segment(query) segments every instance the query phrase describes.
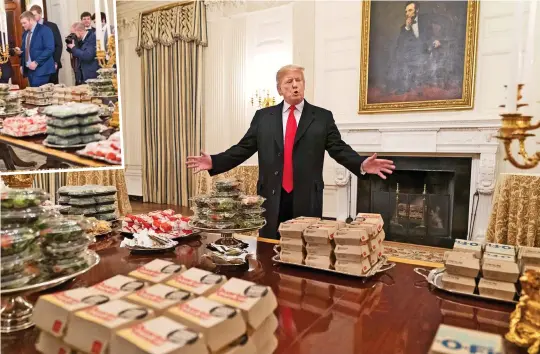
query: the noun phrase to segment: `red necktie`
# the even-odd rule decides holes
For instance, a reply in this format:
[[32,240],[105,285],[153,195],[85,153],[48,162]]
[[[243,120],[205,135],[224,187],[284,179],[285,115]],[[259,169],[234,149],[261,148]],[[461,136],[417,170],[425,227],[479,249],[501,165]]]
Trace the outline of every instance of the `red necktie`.
[[285,191],[289,193],[293,190],[293,149],[295,137],[297,129],[297,125],[296,120],[294,114],[295,108],[292,104],[289,109],[289,113],[286,128],[284,148],[284,161],[283,176],[283,180],[282,184]]

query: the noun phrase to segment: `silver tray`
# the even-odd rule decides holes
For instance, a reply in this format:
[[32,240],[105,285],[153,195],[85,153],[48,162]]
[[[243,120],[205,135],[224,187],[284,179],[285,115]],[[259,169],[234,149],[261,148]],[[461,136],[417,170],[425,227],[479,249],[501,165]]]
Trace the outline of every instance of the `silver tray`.
[[279,245],[275,245],[273,249],[276,254],[272,259],[275,262],[281,264],[291,265],[303,268],[319,270],[336,274],[345,275],[354,277],[367,279],[379,273],[381,273],[391,269],[395,267],[395,263],[391,262],[389,264],[387,256],[382,256],[376,264],[369,270],[367,274],[359,275],[345,272],[341,272],[336,270],[323,268],[314,267],[309,265],[286,262],[281,260],[278,249]]
[[0,294],[3,299],[2,309],[0,311],[0,332],[5,333],[10,333],[26,329],[31,327],[35,324],[32,321],[33,305],[27,301],[23,296],[39,292],[58,286],[79,276],[87,272],[98,264],[100,259],[96,252],[89,250],[87,252],[88,267],[77,272],[40,283],[27,285],[19,288],[9,289],[4,289],[0,290]]
[[69,145],[56,145],[48,143],[44,141],[43,140],[42,144],[47,147],[61,149],[67,149],[82,148],[87,147],[85,146],[89,143],[82,144]]
[[259,226],[249,228],[237,229],[219,229],[207,228],[196,226],[190,221],[188,223],[189,226],[193,229],[199,230],[203,232],[214,233],[228,234],[249,232],[258,230],[262,228],[266,225],[266,219],[263,224]]
[[[420,275],[426,279],[428,283],[437,289],[444,291],[448,293],[479,299],[512,304],[517,304],[517,301],[513,300],[506,300],[483,296],[478,294],[473,293],[473,294],[447,289],[444,288],[442,284],[442,277],[446,270],[443,266],[440,268],[435,268],[430,271],[426,269],[422,268],[414,268],[414,272]],[[476,287],[475,292],[478,291]]]

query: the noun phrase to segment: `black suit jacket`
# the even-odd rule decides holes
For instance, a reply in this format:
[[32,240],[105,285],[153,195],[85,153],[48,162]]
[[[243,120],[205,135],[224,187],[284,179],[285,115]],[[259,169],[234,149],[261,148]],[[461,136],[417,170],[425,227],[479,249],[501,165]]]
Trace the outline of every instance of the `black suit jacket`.
[[53,33],[55,45],[55,50],[53,56],[55,63],[57,63],[58,67],[58,69],[62,68],[61,59],[63,48],[63,41],[58,27],[55,23],[48,21],[44,20],[42,24],[50,28]]
[[[330,111],[305,102],[295,138],[293,155],[294,195],[294,216],[311,216],[322,217],[323,193],[324,186],[323,175],[323,168],[325,151],[339,163],[358,176],[364,158],[360,156],[348,145],[343,141]],[[265,216],[268,224],[261,230],[260,235],[267,238],[276,238],[282,185],[284,144],[283,127],[283,101],[280,104],[257,111],[247,132],[240,142],[222,153],[212,156],[213,169],[209,171],[211,176],[225,172],[241,164],[258,151],[258,157],[259,177],[257,187],[258,194],[267,199],[263,205],[266,210]]]

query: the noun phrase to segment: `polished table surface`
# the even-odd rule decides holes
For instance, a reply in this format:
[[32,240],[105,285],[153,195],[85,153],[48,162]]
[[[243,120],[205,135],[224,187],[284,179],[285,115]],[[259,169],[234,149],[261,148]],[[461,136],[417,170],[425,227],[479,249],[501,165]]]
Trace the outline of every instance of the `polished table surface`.
[[[366,281],[353,277],[337,275],[322,271],[310,270],[292,266],[275,264],[271,259],[273,255],[273,244],[249,237],[244,237],[251,251],[256,255],[248,271],[233,273],[216,270],[230,277],[235,276],[272,287],[278,299],[277,315],[279,320],[279,327],[276,333],[279,343],[276,353],[302,354],[307,353],[365,354],[391,353],[416,354],[427,353],[438,327],[442,323],[504,335],[507,331],[509,314],[515,306],[485,301],[478,301],[430,290],[426,281],[414,272],[414,265],[399,263],[392,269]],[[101,258],[100,263],[86,274],[69,283],[52,290],[50,292],[76,287],[90,286],[117,274],[125,274],[156,258],[166,259],[189,266],[201,266],[198,261],[205,250],[204,244],[215,241],[216,235],[197,236],[182,241],[174,252],[156,255],[131,255],[128,250],[118,247],[123,236],[116,234],[99,240],[94,246]],[[2,335],[1,352],[6,354],[35,353],[34,345],[38,331],[34,328],[25,331]],[[527,353],[507,342],[507,353]],[[36,301],[36,296],[31,296],[31,302]]]

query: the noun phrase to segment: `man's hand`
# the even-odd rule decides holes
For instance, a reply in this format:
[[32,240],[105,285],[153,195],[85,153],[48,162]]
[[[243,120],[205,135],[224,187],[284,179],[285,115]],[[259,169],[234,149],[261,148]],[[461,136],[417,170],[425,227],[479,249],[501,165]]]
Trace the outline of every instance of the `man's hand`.
[[433,43],[433,47],[436,48],[440,47],[441,43],[437,40],[436,39]]
[[383,179],[387,178],[384,173],[388,174],[392,174],[395,167],[393,164],[393,161],[384,159],[377,159],[377,155],[376,153],[366,159],[362,164],[363,170],[367,173],[372,174],[376,174]]
[[28,68],[31,70],[36,70],[37,66],[38,66],[37,62],[33,61],[29,64]]
[[75,44],[73,43],[69,43],[71,44],[67,44],[67,47],[71,49],[75,47]]
[[411,17],[407,17],[406,20],[406,21],[405,25],[407,30],[410,30],[412,25],[412,19]]
[[14,50],[15,54],[17,55],[21,55],[22,53],[21,49],[19,47],[15,47]]
[[58,68],[58,64],[56,62],[55,64],[55,70],[59,69]]
[[191,156],[187,158],[187,160],[186,164],[189,169],[194,169],[196,174],[197,173],[201,171],[208,170],[212,169],[212,160],[209,154],[205,153],[206,152],[201,152],[201,156]]

